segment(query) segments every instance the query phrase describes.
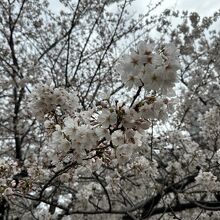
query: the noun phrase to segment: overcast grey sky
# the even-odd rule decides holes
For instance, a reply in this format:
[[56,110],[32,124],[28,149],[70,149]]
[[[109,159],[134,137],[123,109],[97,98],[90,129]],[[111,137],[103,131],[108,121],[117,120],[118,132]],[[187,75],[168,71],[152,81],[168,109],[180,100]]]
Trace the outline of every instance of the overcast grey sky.
[[[218,0],[164,0],[161,6],[158,7],[157,12],[163,11],[164,9],[169,8],[173,9],[184,10],[195,11],[204,16],[206,16],[210,15],[215,11],[219,9],[220,9],[220,1]],[[146,8],[147,7],[143,5],[147,5],[150,1],[151,0],[136,0],[135,7],[137,11],[139,11],[143,12]],[[156,3],[158,1],[152,0],[151,1],[152,3]]]
[[[181,10],[197,11],[200,15],[206,16],[210,15],[216,10],[220,9],[220,0],[164,0],[161,6],[160,5],[156,11],[157,14],[158,12],[165,10],[163,9],[169,8]],[[137,0],[134,4],[134,10],[138,13],[143,13],[146,11],[148,3],[151,2],[154,4],[159,1],[155,0]],[[49,0],[52,10],[58,11],[62,8],[60,6],[59,0]]]
[[[152,14],[158,14],[165,10],[166,8],[178,10],[187,10],[191,12],[194,11],[198,12],[202,17],[205,16],[210,16],[216,11],[220,9],[220,0],[164,0],[160,6],[154,11],[153,10]],[[147,7],[150,2],[154,5],[160,0],[135,0],[132,7],[131,6],[132,15],[135,11],[136,14],[144,13],[147,11]],[[60,5],[59,0],[49,0],[52,11],[57,12],[63,9],[61,3]],[[213,27],[212,28],[219,30],[220,30],[220,21],[217,21]]]

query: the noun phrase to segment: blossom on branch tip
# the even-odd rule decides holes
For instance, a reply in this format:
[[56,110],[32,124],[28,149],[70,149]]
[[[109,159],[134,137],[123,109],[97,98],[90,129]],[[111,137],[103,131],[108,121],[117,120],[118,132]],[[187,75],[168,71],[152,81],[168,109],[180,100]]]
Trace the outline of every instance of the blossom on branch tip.
[[117,121],[117,116],[116,112],[112,111],[114,112],[112,112],[108,109],[103,108],[102,111],[102,112],[98,117],[98,122],[101,123],[101,124],[103,128],[107,128],[111,125],[114,125]]
[[163,92],[168,90],[168,89],[173,87],[176,80],[176,72],[180,67],[178,57],[178,51],[174,45],[175,44],[167,44],[163,47],[161,51],[158,51],[156,47],[152,44],[148,44],[144,41],[138,42],[137,50],[131,49],[130,54],[123,56],[118,67],[118,71],[120,72],[122,80],[129,89],[134,86],[138,87],[144,85],[145,90],[149,91],[153,90],[154,91],[158,91]]

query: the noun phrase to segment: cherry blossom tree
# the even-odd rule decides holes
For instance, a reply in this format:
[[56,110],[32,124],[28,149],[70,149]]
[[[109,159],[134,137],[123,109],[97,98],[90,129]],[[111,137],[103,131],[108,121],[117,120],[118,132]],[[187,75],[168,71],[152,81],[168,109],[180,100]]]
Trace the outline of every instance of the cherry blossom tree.
[[219,21],[220,11],[211,16],[202,18],[197,12],[180,12],[167,9],[160,15],[150,15],[161,4],[149,5],[145,14],[132,17],[130,10],[134,0],[80,0],[76,1],[64,0],[60,1],[64,9],[57,14],[52,12],[47,1],[21,0],[1,0],[0,5],[1,16],[0,21],[0,67],[1,71],[0,90],[1,111],[0,122],[1,145],[0,174],[0,219],[104,219],[214,219],[220,219],[220,152],[219,148],[220,140],[220,79],[219,75],[220,63],[219,52],[220,34],[212,28]]

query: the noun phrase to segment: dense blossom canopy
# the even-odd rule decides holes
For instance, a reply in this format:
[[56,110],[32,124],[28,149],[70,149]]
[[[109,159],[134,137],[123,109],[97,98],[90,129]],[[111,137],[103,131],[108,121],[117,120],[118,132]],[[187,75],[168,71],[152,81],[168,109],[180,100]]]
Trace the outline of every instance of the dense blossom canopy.
[[[0,11],[2,15],[0,19],[0,72],[1,76],[0,85],[0,136],[0,219],[37,219],[41,220],[58,219],[121,219],[125,220],[158,219],[168,220],[181,219],[209,219],[216,220],[220,218],[220,86],[220,53],[220,35],[211,28],[219,22],[220,12],[215,12],[213,16],[201,18],[197,12],[183,12],[166,10],[159,16],[150,15],[161,4],[149,5],[146,14],[132,17],[129,11],[132,0],[81,0],[75,1],[65,0],[59,1],[65,9],[56,14],[49,10],[48,1],[4,0],[0,2]],[[176,19],[180,23],[174,27],[170,23]]]

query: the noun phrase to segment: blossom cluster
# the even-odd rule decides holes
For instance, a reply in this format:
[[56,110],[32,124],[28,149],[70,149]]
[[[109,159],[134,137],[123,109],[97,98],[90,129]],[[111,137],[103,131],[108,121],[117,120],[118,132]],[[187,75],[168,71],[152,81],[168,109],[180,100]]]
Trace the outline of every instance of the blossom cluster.
[[138,86],[143,86],[148,91],[154,91],[169,92],[169,89],[173,87],[177,77],[176,73],[180,66],[178,59],[178,51],[173,44],[167,44],[159,49],[155,44],[148,44],[144,41],[138,42],[137,50],[131,48],[131,53],[127,55],[123,56],[120,63],[118,67],[119,71],[121,74],[121,79],[129,89],[135,86],[140,87]]
[[199,115],[198,120],[199,124],[201,125],[200,128],[200,135],[206,139],[211,140],[209,144],[211,145],[209,146],[213,146],[216,148],[220,143],[220,111],[218,106],[214,106],[211,108],[202,115],[202,114]]
[[[48,163],[52,160],[54,165],[59,167],[64,158],[70,158],[80,163],[85,160],[93,159],[97,160],[102,159],[102,163],[107,163],[111,162],[122,165],[127,163],[133,156],[137,148],[143,147],[143,143],[142,139],[145,132],[151,125],[152,120],[165,120],[172,109],[173,104],[172,99],[164,98],[157,98],[153,96],[144,98],[144,100],[136,102],[134,106],[129,108],[123,104],[118,104],[115,106],[107,106],[103,107],[99,106],[90,110],[78,113],[74,111],[76,104],[76,98],[72,104],[65,103],[61,107],[62,111],[64,106],[71,107],[71,115],[66,110],[60,123],[56,117],[48,118],[44,123],[45,128],[50,138],[48,140],[48,147],[42,148],[42,153],[44,156],[44,161]],[[46,85],[38,87],[34,90],[30,104],[33,113],[38,117],[45,118],[45,115],[53,111],[57,108],[56,89],[54,90]],[[66,99],[69,97],[69,93],[66,93],[67,94],[61,98]],[[36,100],[32,98],[37,94],[40,98]],[[36,107],[38,105],[38,111],[36,112]],[[51,96],[56,98],[50,99]],[[42,92],[46,92],[43,96]],[[64,90],[60,89],[61,93]]]
[[56,109],[59,107],[61,111],[67,112],[71,112],[77,109],[79,105],[78,102],[78,98],[76,93],[75,92],[71,92],[71,93],[62,88],[54,88],[48,84],[38,84],[32,92],[30,96],[29,108],[31,112],[38,120],[42,120],[46,114],[51,113],[55,113]]
[[[54,88],[48,84],[43,85],[39,84],[32,92],[30,99],[29,107],[33,115],[40,120],[45,119],[44,125],[49,137],[48,147],[42,148],[42,154],[45,154],[44,162],[50,163],[50,161],[58,167],[65,158],[72,158],[69,160],[76,160],[80,165],[84,161],[93,160],[97,161],[101,159],[101,163],[108,163],[124,165],[131,159],[142,155],[134,154],[140,148],[144,146],[142,139],[146,131],[151,125],[153,120],[165,120],[173,109],[173,99],[152,95],[138,101],[134,101],[132,105],[128,106],[125,103],[112,106],[107,103],[104,105],[93,107],[91,110],[75,112],[79,105],[77,95],[69,92],[62,88]],[[123,82],[129,87],[133,86],[133,82],[137,86],[143,85],[145,89],[160,92],[172,87],[176,79],[176,72],[179,67],[178,52],[174,45],[168,44],[159,49],[154,45],[142,41],[138,43],[138,51],[132,50],[130,55],[124,56],[119,66]],[[56,116],[59,112],[61,116],[59,121]],[[46,116],[55,116],[53,117],[44,117]]]
[[[158,15],[148,17],[149,13],[131,18],[128,8],[133,1],[106,0],[82,0],[75,3],[70,0],[59,0],[65,7],[58,14],[48,9],[48,1],[10,1],[0,4],[2,15],[0,20],[1,32],[1,54],[2,84],[0,81],[1,117],[0,202],[0,216],[7,219],[37,219],[41,220],[56,219],[107,219],[164,219],[220,219],[220,181],[220,115],[219,106],[220,34],[216,31],[208,28],[220,18],[220,10],[210,17],[203,18],[197,13],[182,12],[168,9]],[[116,56],[123,50],[130,33],[134,34],[134,47],[122,57],[115,69]],[[180,82],[176,86],[181,103],[174,113],[174,86],[178,78]],[[160,32],[159,41],[150,38],[150,31]],[[136,40],[145,33],[148,26],[147,39],[136,44]],[[45,79],[52,80],[45,84],[36,84]],[[149,6],[149,12],[155,9],[159,4]],[[173,19],[181,23],[172,28]],[[27,106],[26,94],[30,101]]]
[[[87,207],[89,198],[96,194],[100,194],[103,190],[98,183],[92,183],[86,186],[82,186],[79,184],[81,176],[81,172],[87,177],[100,172],[105,167],[109,168],[109,172],[104,172],[103,180],[107,191],[111,191],[114,194],[122,189],[129,190],[129,185],[126,179],[127,175],[133,177],[133,181],[139,186],[145,187],[153,189],[155,186],[155,179],[159,179],[158,162],[145,152],[150,152],[150,148],[145,140],[148,135],[147,131],[155,120],[164,122],[172,111],[175,103],[173,98],[161,96],[161,92],[167,91],[174,85],[176,78],[176,72],[179,66],[177,49],[171,44],[158,49],[153,44],[149,45],[142,41],[138,45],[138,52],[132,51],[131,55],[124,57],[124,62],[120,62],[120,69],[123,82],[129,87],[135,86],[142,86],[149,91],[154,90],[155,94],[132,100],[132,104],[116,102],[112,104],[104,99],[98,104],[87,110],[83,110],[79,108],[78,99],[75,93],[70,93],[61,88],[54,88],[48,84],[44,85],[38,85],[32,92],[29,107],[33,115],[40,120],[44,120],[44,125],[47,139],[47,143],[41,150],[42,160],[41,166],[46,167],[52,167],[55,172],[63,169],[65,165],[75,161],[78,166],[72,174],[66,172],[59,177],[66,184],[73,178],[79,192],[75,195],[85,209]],[[137,194],[136,189],[131,193]],[[143,199],[141,194],[138,199]],[[147,184],[141,184],[147,180]],[[132,76],[135,80],[131,82]]]

